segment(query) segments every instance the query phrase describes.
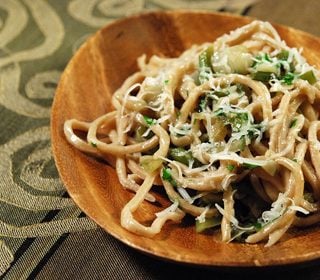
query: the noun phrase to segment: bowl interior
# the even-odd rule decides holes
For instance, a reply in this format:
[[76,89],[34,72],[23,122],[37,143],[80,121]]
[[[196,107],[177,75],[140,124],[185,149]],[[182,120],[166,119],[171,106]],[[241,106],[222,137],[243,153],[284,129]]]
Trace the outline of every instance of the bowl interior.
[[[63,133],[63,124],[67,119],[74,118],[85,121],[90,121],[111,110],[111,96],[127,77],[137,70],[136,58],[145,53],[149,57],[153,54],[171,57],[177,56],[192,45],[212,41],[219,36],[251,21],[250,18],[215,13],[179,11],[181,12],[157,12],[139,15],[117,21],[100,30],[83,45],[69,63],[62,76],[56,94],[52,110],[52,143],[55,160],[61,177],[70,195],[83,211],[109,233],[126,244],[148,254],[173,261],[198,265],[221,266],[263,266],[287,264],[316,259],[320,256],[320,232],[318,227],[288,233],[280,242],[270,248],[266,248],[263,244],[248,245],[237,243],[226,244],[221,242],[219,233],[209,234],[197,234],[193,226],[187,221],[181,224],[167,223],[159,235],[152,238],[143,237],[130,233],[120,226],[120,214],[123,207],[133,195],[120,185],[114,169],[107,164],[82,153],[67,143]],[[320,39],[294,29],[276,25],[277,30],[290,47],[304,47],[304,55],[310,63],[320,67]],[[147,221],[152,219],[152,214],[168,205],[167,199],[162,195],[161,190],[153,189],[159,202],[156,206],[144,201],[137,214],[139,219]]]

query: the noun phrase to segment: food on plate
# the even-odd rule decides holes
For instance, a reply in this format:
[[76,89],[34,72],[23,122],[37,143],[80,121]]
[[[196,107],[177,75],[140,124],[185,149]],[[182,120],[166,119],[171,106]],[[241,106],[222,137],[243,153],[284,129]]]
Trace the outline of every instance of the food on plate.
[[[121,225],[129,231],[145,236],[151,237],[159,233],[166,221],[180,222],[186,214],[194,217],[195,231],[200,232],[220,229],[222,241],[229,242],[234,240],[250,243],[265,241],[268,247],[277,242],[289,228],[296,226],[308,226],[320,221],[319,203],[320,195],[320,144],[318,138],[320,127],[320,75],[316,68],[308,64],[302,53],[302,49],[292,48],[286,45],[272,25],[268,22],[254,21],[218,38],[213,42],[192,46],[175,59],[154,55],[148,61],[145,55],[138,58],[138,71],[126,79],[123,84],[113,95],[113,110],[91,122],[72,119],[65,122],[64,131],[68,142],[82,151],[101,158],[114,159],[117,175],[122,186],[136,193],[121,212]],[[172,205],[155,214],[153,223],[147,226],[135,219],[134,213],[145,200],[154,202],[155,198],[150,191],[153,186],[164,189]]]

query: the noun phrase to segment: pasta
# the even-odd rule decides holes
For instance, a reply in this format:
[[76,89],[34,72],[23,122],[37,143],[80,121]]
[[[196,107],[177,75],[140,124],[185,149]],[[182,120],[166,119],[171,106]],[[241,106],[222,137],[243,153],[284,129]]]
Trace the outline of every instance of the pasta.
[[[84,152],[113,162],[121,185],[136,193],[121,211],[121,225],[129,231],[145,236],[151,237],[157,234],[168,220],[180,222],[186,214],[195,218],[196,232],[220,228],[222,241],[227,242],[235,240],[250,243],[266,241],[266,247],[275,244],[289,228],[308,226],[320,221],[320,144],[318,138],[320,131],[320,76],[318,70],[307,63],[300,50],[288,47],[270,23],[259,21],[255,21],[220,37],[213,42],[193,46],[176,58],[165,58],[154,55],[147,62],[145,54],[138,59],[139,71],[130,76],[114,94],[112,103],[115,109],[89,123],[73,119],[66,121],[64,127],[65,136],[69,143]],[[151,225],[144,225],[134,218],[133,214],[142,203],[153,203],[155,199],[150,190],[153,185],[162,186],[171,202],[169,207],[157,213]],[[86,134],[84,139],[79,132]]]

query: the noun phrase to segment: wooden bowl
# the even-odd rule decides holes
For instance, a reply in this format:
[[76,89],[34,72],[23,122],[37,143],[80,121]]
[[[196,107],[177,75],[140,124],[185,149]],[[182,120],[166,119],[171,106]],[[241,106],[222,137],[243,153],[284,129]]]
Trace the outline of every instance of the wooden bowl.
[[[136,58],[145,53],[148,57],[153,54],[174,57],[192,45],[214,40],[219,36],[251,21],[251,18],[203,12],[176,11],[174,12],[153,12],[119,20],[101,29],[82,46],[71,60],[63,74],[56,93],[52,111],[52,141],[55,160],[61,177],[70,195],[81,209],[107,232],[128,245],[148,254],[169,260],[183,263],[210,266],[239,266],[243,267],[291,264],[320,258],[320,227],[312,227],[308,229],[292,231],[271,248],[265,248],[263,243],[253,245],[237,243],[224,244],[220,240],[220,233],[206,234],[197,234],[193,225],[186,222],[181,224],[167,223],[159,234],[152,238],[138,236],[122,228],[120,224],[120,211],[133,194],[123,189],[118,180],[114,169],[107,164],[82,153],[67,143],[63,133],[63,125],[66,120],[72,118],[87,121],[91,121],[111,109],[111,95],[122,83],[126,77],[137,70]],[[310,63],[320,67],[320,39],[294,29],[275,25],[281,36],[290,46],[303,47],[305,56]],[[158,206],[144,201],[137,214],[141,220],[150,220],[154,212],[168,205],[168,200],[155,189],[155,194],[159,200]]]

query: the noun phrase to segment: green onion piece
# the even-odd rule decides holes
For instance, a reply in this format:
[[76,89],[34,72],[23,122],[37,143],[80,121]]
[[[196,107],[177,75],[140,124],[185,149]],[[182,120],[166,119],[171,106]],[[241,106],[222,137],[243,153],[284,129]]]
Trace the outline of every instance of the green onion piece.
[[294,118],[291,122],[289,126],[289,128],[294,128],[296,126],[297,122],[297,118]]
[[300,75],[299,78],[304,80],[308,81],[311,85],[317,82],[317,80],[315,76],[313,71],[311,70],[308,71]]
[[253,74],[253,79],[259,81],[264,82],[268,82],[270,80],[273,73],[274,72],[269,72],[259,71]]
[[143,117],[145,121],[148,126],[154,125],[156,122],[156,120],[147,116],[143,116]]
[[196,228],[196,232],[199,233],[203,232],[204,230],[218,226],[221,224],[221,218],[219,217],[209,217],[211,218],[206,218],[204,222],[202,222],[202,223],[197,220],[196,221],[196,225],[195,223]]
[[152,173],[158,169],[162,166],[162,160],[160,159],[155,159],[151,156],[144,156],[140,163],[140,164],[145,171],[149,173]]

